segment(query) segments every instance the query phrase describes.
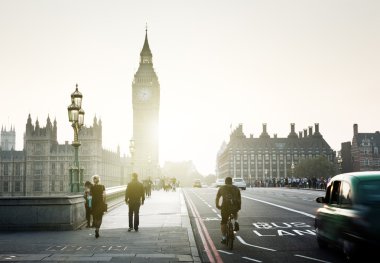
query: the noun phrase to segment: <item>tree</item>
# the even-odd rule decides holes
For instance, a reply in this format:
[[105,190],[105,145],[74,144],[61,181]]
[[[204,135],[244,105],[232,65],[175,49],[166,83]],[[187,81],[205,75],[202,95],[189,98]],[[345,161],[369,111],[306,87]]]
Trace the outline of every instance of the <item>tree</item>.
[[318,178],[322,177],[326,178],[331,177],[335,175],[335,165],[328,161],[326,157],[322,156],[319,156],[321,157],[310,159],[304,159],[299,162],[298,165],[295,166],[294,173],[295,176],[301,178]]

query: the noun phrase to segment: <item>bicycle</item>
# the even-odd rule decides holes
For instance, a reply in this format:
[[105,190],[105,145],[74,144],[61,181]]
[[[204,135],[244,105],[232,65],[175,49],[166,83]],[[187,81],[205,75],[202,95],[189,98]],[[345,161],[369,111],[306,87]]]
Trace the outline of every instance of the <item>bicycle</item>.
[[233,249],[233,243],[235,238],[234,227],[232,221],[234,218],[234,216],[232,212],[227,219],[226,230],[226,243],[227,247],[231,250]]

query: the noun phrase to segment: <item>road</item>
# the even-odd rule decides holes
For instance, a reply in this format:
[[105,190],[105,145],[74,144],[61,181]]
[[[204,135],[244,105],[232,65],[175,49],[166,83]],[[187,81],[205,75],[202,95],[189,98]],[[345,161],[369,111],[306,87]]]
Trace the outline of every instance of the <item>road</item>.
[[220,211],[216,209],[215,204],[216,188],[185,188],[184,192],[198,248],[203,262],[339,262],[345,262],[342,254],[335,249],[320,250],[316,241],[314,226],[314,219],[315,211],[321,205],[315,202],[315,198],[324,195],[323,191],[281,188],[249,188],[241,191],[242,197],[242,208],[239,214],[240,231],[238,231],[233,250],[229,250],[226,246],[220,243],[221,238],[220,229]]

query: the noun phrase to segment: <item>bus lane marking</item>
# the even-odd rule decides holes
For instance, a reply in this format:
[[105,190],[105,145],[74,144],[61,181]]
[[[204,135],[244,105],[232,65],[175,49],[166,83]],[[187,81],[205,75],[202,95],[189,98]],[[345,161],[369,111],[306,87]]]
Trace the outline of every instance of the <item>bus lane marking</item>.
[[252,231],[259,237],[290,236],[297,236],[311,235],[315,237],[316,233],[314,229],[304,229],[307,228],[312,228],[312,226],[306,223],[302,222],[293,222],[289,223],[285,222],[280,223],[274,222],[257,222],[252,224],[256,229]]
[[246,242],[239,236],[237,236],[237,238],[242,244],[253,247],[265,250],[272,251],[277,251],[277,250],[264,247],[253,245]]

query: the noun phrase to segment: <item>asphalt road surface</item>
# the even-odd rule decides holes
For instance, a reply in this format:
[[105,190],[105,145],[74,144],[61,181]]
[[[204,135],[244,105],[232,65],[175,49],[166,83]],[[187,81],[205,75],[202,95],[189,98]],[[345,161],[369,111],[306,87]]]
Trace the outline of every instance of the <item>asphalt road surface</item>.
[[242,208],[239,214],[240,231],[237,232],[233,250],[229,250],[225,245],[221,244],[220,221],[220,211],[216,209],[215,202],[217,188],[185,188],[184,192],[198,248],[203,262],[307,262],[345,262],[343,254],[336,249],[319,249],[316,239],[314,225],[314,216],[317,208],[322,205],[315,202],[315,197],[324,196],[324,191],[281,188],[247,188],[247,190],[241,190],[242,200]]

